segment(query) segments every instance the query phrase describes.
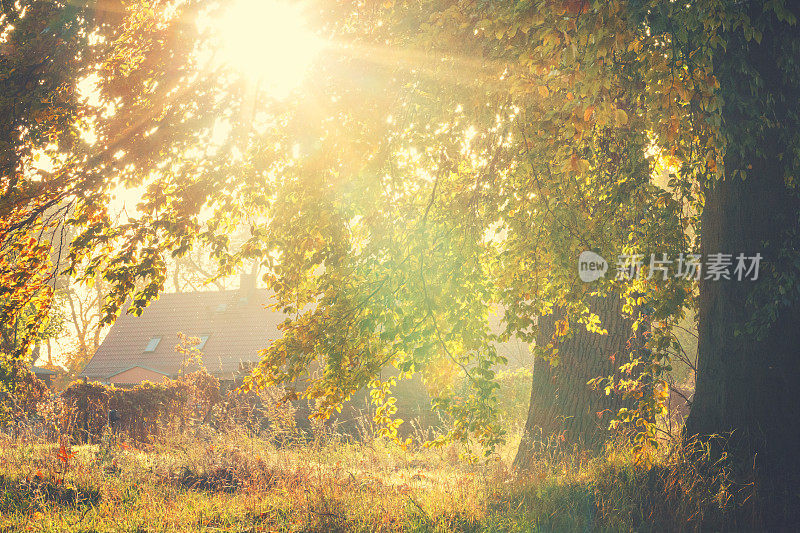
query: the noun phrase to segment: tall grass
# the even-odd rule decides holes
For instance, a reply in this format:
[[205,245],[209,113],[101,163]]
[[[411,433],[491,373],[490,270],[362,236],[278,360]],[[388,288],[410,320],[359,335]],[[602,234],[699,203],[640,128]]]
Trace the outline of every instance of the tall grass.
[[624,444],[610,444],[603,457],[592,457],[544,446],[531,471],[517,476],[508,469],[515,449],[513,439],[496,455],[477,465],[464,462],[457,447],[404,449],[388,441],[371,439],[354,442],[323,432],[310,439],[289,444],[270,435],[234,427],[221,432],[202,426],[189,433],[167,435],[147,445],[135,445],[107,432],[98,444],[70,446],[40,437],[22,436],[0,440],[0,530],[9,531],[370,531],[689,531],[705,528],[723,528],[731,502],[724,470],[675,449],[662,453],[651,467],[636,466]]

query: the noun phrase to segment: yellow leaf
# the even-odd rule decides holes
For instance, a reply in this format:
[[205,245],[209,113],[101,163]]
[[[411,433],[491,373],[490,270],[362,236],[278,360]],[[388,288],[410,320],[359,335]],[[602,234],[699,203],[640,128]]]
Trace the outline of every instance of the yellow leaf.
[[627,124],[628,120],[628,116],[626,112],[625,111],[621,109],[617,109],[615,113],[615,121],[618,127]]
[[586,108],[583,118],[587,123],[591,118],[594,112],[595,107],[594,106],[590,106]]
[[538,86],[538,91],[541,97],[546,99],[549,95],[549,91],[547,87],[545,86]]

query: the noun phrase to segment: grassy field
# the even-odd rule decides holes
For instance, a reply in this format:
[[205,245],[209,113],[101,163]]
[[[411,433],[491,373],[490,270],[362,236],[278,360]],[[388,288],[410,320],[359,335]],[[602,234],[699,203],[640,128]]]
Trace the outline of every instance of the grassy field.
[[723,474],[703,475],[698,468],[674,455],[660,458],[651,468],[636,467],[623,447],[610,448],[604,456],[598,458],[546,452],[527,476],[514,476],[509,469],[515,444],[512,439],[506,448],[487,460],[471,464],[462,458],[457,447],[405,450],[389,442],[347,443],[332,437],[281,447],[244,431],[215,432],[205,429],[190,436],[173,436],[147,446],[136,446],[108,437],[99,444],[68,447],[35,439],[5,439],[0,447],[0,530],[7,531],[410,531],[627,531],[693,530],[723,518],[728,498]]

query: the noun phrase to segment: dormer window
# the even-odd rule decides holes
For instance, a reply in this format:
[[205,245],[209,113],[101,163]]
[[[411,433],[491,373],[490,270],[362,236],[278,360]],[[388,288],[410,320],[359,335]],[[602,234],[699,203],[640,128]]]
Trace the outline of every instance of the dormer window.
[[144,352],[149,353],[154,352],[161,340],[161,336],[153,336],[149,341],[145,348]]
[[201,350],[205,347],[206,343],[210,336],[211,335],[200,335],[199,338],[200,341],[196,348],[199,350]]

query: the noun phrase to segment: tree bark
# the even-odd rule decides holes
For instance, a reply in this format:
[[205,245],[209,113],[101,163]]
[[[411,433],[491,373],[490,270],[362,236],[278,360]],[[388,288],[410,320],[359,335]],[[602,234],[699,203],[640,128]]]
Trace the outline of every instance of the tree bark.
[[[589,308],[601,318],[601,327],[607,330],[607,335],[588,332],[582,324],[571,325],[573,335],[559,346],[560,361],[556,367],[541,359],[534,361],[531,397],[526,424],[513,467],[523,471],[530,467],[537,450],[552,438],[557,439],[559,445],[576,445],[584,449],[600,450],[607,439],[609,421],[621,407],[632,407],[618,394],[605,395],[603,391],[593,390],[587,383],[590,379],[602,376],[619,375],[618,367],[626,361],[637,343],[633,337],[632,320],[622,315],[622,301],[617,293],[606,297],[593,299]],[[546,344],[552,337],[555,319],[553,314],[540,319],[538,344]]]
[[[800,267],[796,259],[799,205],[797,190],[786,184],[785,177],[791,176],[797,143],[800,84],[796,56],[799,46],[797,28],[773,19],[760,44],[749,42],[735,32],[728,35],[727,50],[720,49],[714,63],[724,99],[722,129],[727,141],[724,178],[708,187],[702,219],[701,249],[704,259],[716,252],[763,256],[758,280],[701,280],[700,285],[698,341],[698,374],[693,404],[685,428],[686,440],[699,439],[712,442],[711,452],[719,458],[724,450],[734,459],[736,480],[744,486],[754,481],[752,494],[740,493],[741,503],[736,513],[736,527],[774,530],[795,527],[800,521],[800,356],[800,305],[797,289]],[[777,304],[775,317],[765,310],[764,305]],[[751,15],[757,15],[761,7],[752,2]],[[746,180],[735,174],[738,169],[747,172]],[[751,327],[763,323],[761,334]]]

